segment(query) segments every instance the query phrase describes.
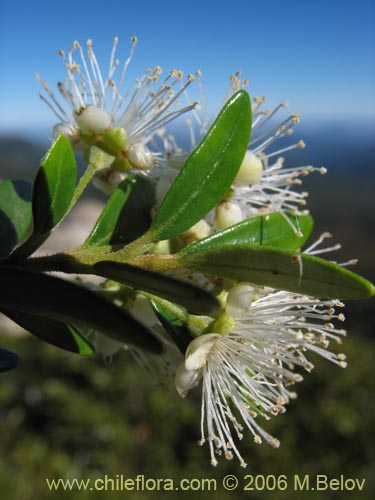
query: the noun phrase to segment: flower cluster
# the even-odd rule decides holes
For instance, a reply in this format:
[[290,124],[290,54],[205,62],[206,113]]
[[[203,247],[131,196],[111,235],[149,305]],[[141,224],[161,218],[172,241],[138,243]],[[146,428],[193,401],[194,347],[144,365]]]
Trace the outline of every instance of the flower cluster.
[[[212,464],[217,465],[217,455],[223,454],[228,460],[236,456],[242,466],[246,465],[236,442],[242,438],[245,428],[252,434],[255,444],[264,441],[277,448],[279,441],[262,429],[261,420],[285,412],[285,405],[296,396],[291,386],[302,380],[301,369],[309,372],[314,368],[307,355],[313,352],[342,367],[346,366],[345,356],[327,351],[332,339],[338,343],[346,332],[333,324],[344,320],[344,315],[336,310],[344,305],[338,300],[323,300],[306,295],[243,283],[205,275],[183,267],[176,270],[161,269],[219,296],[222,309],[217,317],[203,317],[198,320],[177,306],[172,311],[178,315],[178,326],[188,330],[188,342],[171,342],[168,329],[150,305],[153,299],[138,287],[129,300],[117,297],[116,302],[132,316],[153,332],[164,348],[161,364],[168,373],[174,373],[177,392],[184,398],[194,388],[202,383],[201,428],[201,444],[208,440]],[[133,37],[131,52],[124,64],[116,84],[114,76],[119,63],[116,58],[117,38],[113,43],[108,73],[104,78],[93,50],[91,41],[87,41],[87,56],[79,43],[75,41],[67,56],[61,51],[68,77],[57,87],[72,111],[67,113],[44,81],[37,77],[47,95],[41,98],[48,104],[60,121],[54,128],[54,135],[64,134],[74,147],[88,153],[94,147],[99,148],[112,158],[109,168],[98,172],[96,181],[106,191],[112,191],[128,173],[135,170],[155,182],[155,204],[148,216],[154,217],[182,167],[189,153],[178,146],[176,138],[165,133],[164,126],[190,110],[193,118],[188,123],[192,150],[208,130],[210,121],[205,110],[198,114],[196,102],[192,102],[186,90],[194,78],[190,74],[184,84],[182,72],[174,70],[160,83],[161,68],[157,67],[144,73],[128,91],[123,90],[126,74],[137,40]],[[264,109],[265,97],[252,101],[252,134],[241,164],[233,183],[225,186],[228,192],[206,216],[171,241],[163,239],[140,250],[136,258],[149,251],[159,256],[164,253],[171,254],[201,239],[255,216],[280,212],[288,222],[294,236],[303,237],[294,215],[305,213],[306,193],[296,190],[304,176],[316,170],[324,174],[326,169],[309,166],[285,167],[282,155],[291,150],[304,147],[302,140],[287,146],[277,146],[291,135],[300,118],[296,113],[277,121],[280,111],[288,105],[282,102],[271,111]],[[137,348],[126,346],[139,363],[153,373],[153,363]],[[122,344],[114,341],[104,343],[99,336],[98,349],[110,358]],[[228,97],[249,84],[236,73],[230,79]],[[318,251],[317,246],[328,235],[324,236],[306,250],[311,256],[337,247]],[[201,74],[199,70],[195,76],[202,94]],[[161,142],[162,148],[157,151],[156,142]],[[187,102],[181,106],[179,98],[184,98]],[[122,255],[134,256],[131,251]],[[183,362],[176,344],[183,355]]]
[[111,170],[101,174],[101,180],[106,184],[118,184],[121,179],[115,172],[126,172],[133,168],[139,171],[148,171],[156,167],[163,158],[159,153],[152,152],[149,148],[155,133],[182,114],[197,107],[197,103],[187,104],[181,107],[179,100],[194,79],[192,75],[188,75],[187,80],[183,84],[183,73],[179,70],[173,70],[161,81],[163,69],[159,66],[148,70],[128,89],[124,89],[128,66],[131,62],[137,41],[137,37],[132,37],[130,54],[120,70],[120,75],[116,82],[115,74],[120,64],[116,56],[118,38],[114,39],[107,76],[104,75],[98,63],[91,39],[86,42],[87,50],[86,56],[81,45],[75,40],[67,55],[60,49],[59,54],[63,60],[68,75],[63,82],[58,83],[59,92],[70,109],[66,111],[45,81],[39,75],[35,75],[45,92],[39,95],[51,109],[59,120],[53,130],[55,139],[59,134],[65,135],[76,149],[85,151],[93,145],[98,146],[114,157]]

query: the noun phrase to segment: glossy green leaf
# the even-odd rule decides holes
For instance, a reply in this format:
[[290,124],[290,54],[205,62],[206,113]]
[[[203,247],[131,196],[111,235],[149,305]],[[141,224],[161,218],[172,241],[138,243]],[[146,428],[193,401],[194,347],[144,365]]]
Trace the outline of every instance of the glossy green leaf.
[[31,199],[32,190],[31,186],[28,182],[20,180],[13,181],[9,180],[0,183],[0,258],[8,256],[11,252],[24,238],[31,225],[32,220]]
[[15,311],[3,308],[2,312],[12,320],[30,333],[42,340],[53,345],[68,351],[83,355],[89,355],[94,354],[95,350],[88,340],[81,334],[77,328],[70,324],[67,324],[40,316],[36,316],[29,313]]
[[163,327],[173,340],[183,355],[185,355],[186,350],[189,344],[192,340],[192,338],[187,328],[182,320],[174,315],[171,311],[166,308],[160,303],[154,300],[150,300],[152,307]]
[[0,269],[0,280],[2,285],[0,291],[0,308],[4,307],[16,311],[43,317],[65,323],[78,325],[80,327],[97,330],[121,342],[132,344],[140,348],[153,352],[161,352],[161,345],[152,333],[118,307],[103,298],[99,295],[85,288],[64,280],[48,275],[12,267],[6,267]]
[[[294,250],[299,249],[306,241],[310,235],[313,227],[313,219],[307,215],[296,216],[288,215],[290,222],[280,213],[276,212],[268,215],[254,217],[239,223],[196,242],[181,251],[182,255],[195,253],[213,249],[219,249],[225,246],[231,246],[247,244],[268,246],[272,248]],[[297,236],[291,224],[291,223],[302,232],[302,236]]]
[[71,146],[67,138],[63,136],[59,136],[44,158],[38,171],[34,184],[32,198],[32,209],[34,225],[33,232],[29,238],[15,251],[12,257],[14,262],[18,262],[22,261],[30,255],[43,244],[50,234],[53,228],[59,223],[70,208],[75,188],[77,172],[75,157]]
[[135,175],[131,175],[124,180],[119,187],[112,195],[96,223],[91,233],[85,242],[85,246],[93,245],[98,246],[109,245],[126,244],[134,240],[147,231],[151,223],[151,210],[155,203],[155,187],[154,183],[145,177]]
[[69,208],[72,200],[75,187],[77,172],[75,157],[73,152],[72,147],[67,138],[60,135],[43,159],[34,183],[33,196],[33,205],[34,233],[43,234],[47,233],[60,222]]
[[18,354],[13,353],[13,352],[3,348],[0,348],[0,373],[3,372],[9,371],[17,367],[19,363],[19,359],[17,355]]
[[345,268],[325,260],[310,255],[289,251],[249,245],[234,245],[222,248],[206,250],[200,253],[187,253],[181,254],[182,262],[188,268],[205,273],[239,281],[246,281],[274,288],[320,297],[348,299],[364,299],[374,295],[374,288],[372,284],[363,278]]
[[168,239],[177,235],[188,229],[200,220],[225,196],[233,182],[244,156],[249,140],[251,128],[251,109],[250,98],[244,90],[240,90],[230,98],[221,111],[201,142],[191,154],[175,180],[163,201],[158,211],[151,227],[153,234],[160,240]]

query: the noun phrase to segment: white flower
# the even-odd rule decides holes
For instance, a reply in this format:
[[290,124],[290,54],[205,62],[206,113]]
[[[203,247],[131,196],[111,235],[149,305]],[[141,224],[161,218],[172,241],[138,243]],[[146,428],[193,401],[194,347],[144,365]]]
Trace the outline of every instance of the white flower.
[[[253,99],[253,112],[252,131],[248,149],[234,184],[232,201],[238,204],[243,211],[245,218],[259,214],[281,211],[287,217],[288,212],[299,213],[301,207],[305,207],[308,193],[295,190],[295,186],[302,185],[301,177],[305,176],[314,171],[318,171],[322,174],[327,173],[325,168],[315,168],[309,165],[289,168],[284,166],[284,159],[281,155],[291,150],[305,147],[305,143],[301,140],[291,145],[279,148],[274,147],[278,141],[291,135],[294,127],[300,120],[298,114],[292,114],[277,124],[272,124],[273,119],[280,110],[287,107],[287,103],[281,103],[271,111],[262,109],[266,97]],[[238,89],[243,84],[233,76],[233,91]],[[297,233],[298,228],[294,228]]]
[[186,83],[182,83],[183,76],[181,71],[173,70],[159,83],[162,71],[159,66],[147,70],[135,83],[133,87],[127,90],[123,89],[125,82],[127,70],[132,58],[137,40],[134,36],[131,40],[132,46],[129,56],[123,65],[120,75],[116,83],[114,76],[120,62],[116,58],[117,38],[114,39],[109,64],[108,74],[104,76],[96,58],[91,40],[87,40],[87,56],[80,44],[75,41],[66,56],[63,51],[59,51],[67,71],[67,78],[58,84],[59,91],[70,109],[66,110],[57,99],[46,82],[36,75],[46,94],[41,96],[60,121],[54,128],[55,136],[62,133],[79,149],[95,144],[100,146],[115,157],[114,168],[127,171],[132,167],[139,170],[150,170],[156,166],[159,155],[151,152],[148,147],[155,133],[164,126],[182,114],[196,107],[197,102],[179,108],[179,98],[193,80],[192,75],[188,76]]
[[[227,459],[237,456],[242,466],[246,465],[237,447],[235,438],[242,439],[245,426],[249,429],[256,443],[266,442],[276,448],[280,442],[262,429],[260,420],[285,411],[284,405],[297,396],[289,387],[302,380],[301,374],[294,371],[297,366],[311,372],[313,366],[305,356],[308,351],[315,352],[342,367],[346,367],[345,356],[327,351],[330,339],[340,343],[345,331],[334,327],[332,320],[344,321],[344,315],[335,313],[335,307],[341,307],[343,303],[333,300],[321,300],[302,295],[268,289],[254,289],[250,284],[240,284],[232,288],[227,297],[226,313],[231,315],[219,333],[205,334],[193,340],[186,351],[185,359],[177,370],[175,380],[177,391],[183,397],[202,380],[201,445],[208,439],[212,465],[218,464],[215,455],[224,453]],[[217,326],[220,331],[220,320]]]

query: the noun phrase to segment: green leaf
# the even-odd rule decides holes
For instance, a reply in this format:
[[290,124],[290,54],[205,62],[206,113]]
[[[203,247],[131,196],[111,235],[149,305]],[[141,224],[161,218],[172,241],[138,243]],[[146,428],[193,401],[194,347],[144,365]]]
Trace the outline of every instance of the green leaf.
[[249,140],[251,128],[251,109],[250,98],[244,90],[240,90],[230,98],[221,111],[201,142],[191,154],[172,185],[158,210],[155,218],[151,227],[152,233],[160,240],[168,239],[177,236],[191,227],[200,220],[225,196],[234,180],[244,157]]
[[199,253],[181,253],[182,264],[191,269],[205,273],[234,280],[252,282],[259,285],[320,297],[348,299],[362,299],[371,297],[374,293],[374,286],[365,279],[343,267],[316,257],[296,252],[249,245],[233,245],[222,248],[206,250]]
[[72,323],[81,327],[100,331],[118,341],[132,344],[140,348],[153,352],[161,352],[161,345],[151,332],[119,308],[99,295],[85,288],[52,276],[13,267],[2,267],[0,271],[0,280],[2,285],[0,291],[0,308],[4,307],[15,311],[40,316],[68,324]]
[[[268,246],[274,248],[293,250],[300,248],[306,241],[310,235],[313,227],[313,219],[307,215],[296,216],[292,215],[288,215],[289,221],[280,213],[276,212],[268,215],[254,217],[239,223],[196,242],[185,248],[179,253],[182,255],[195,253],[213,249],[219,249],[225,246],[231,246],[247,244],[255,245]],[[290,222],[297,228],[301,231],[302,236],[297,236]]]
[[16,368],[19,363],[19,359],[17,355],[18,354],[13,353],[13,352],[3,348],[0,348],[0,373],[12,370],[12,369]]
[[76,162],[72,148],[67,138],[60,135],[43,159],[34,183],[32,199],[32,209],[34,225],[33,232],[29,238],[15,251],[12,258],[14,262],[22,261],[30,255],[43,244],[50,234],[52,229],[60,222],[69,209],[74,195],[77,172]]
[[0,183],[0,258],[8,256],[11,252],[25,237],[32,221],[31,198],[31,186],[28,182],[20,180],[13,181],[9,180]]
[[72,352],[82,355],[89,355],[94,354],[95,350],[85,337],[73,325],[64,323],[28,313],[15,311],[3,308],[2,312],[23,328],[35,336],[46,342],[63,349]]
[[220,311],[220,305],[216,298],[210,293],[199,287],[183,281],[149,270],[123,263],[108,261],[102,261],[93,265],[86,272],[114,280],[132,287],[138,290],[142,290],[183,306],[190,312],[194,314],[201,314],[214,315]]
[[192,338],[189,332],[182,319],[179,318],[173,314],[173,312],[166,308],[160,303],[155,300],[150,299],[150,302],[153,309],[162,325],[167,332],[173,340],[183,355],[185,355],[186,350],[189,344],[192,340]]
[[126,244],[134,240],[147,231],[151,223],[151,210],[155,203],[155,185],[147,178],[135,175],[131,175],[124,180],[110,198],[85,243],[85,247],[92,245],[98,246],[109,245]]
[[126,263],[114,261],[100,261],[94,264],[81,263],[73,257],[68,255],[61,254],[59,255],[37,259],[30,261],[31,265],[39,266],[38,270],[59,271],[66,273],[85,274],[96,275],[122,283],[138,290],[147,292],[183,306],[190,312],[194,314],[201,314],[214,315],[220,311],[220,306],[218,301],[215,296],[200,287],[151,270]]
[[49,233],[61,220],[64,216],[69,208],[73,197],[75,187],[77,172],[75,157],[71,145],[66,137],[60,135],[44,158],[39,169],[34,183],[33,196],[33,205],[34,233],[43,234]]

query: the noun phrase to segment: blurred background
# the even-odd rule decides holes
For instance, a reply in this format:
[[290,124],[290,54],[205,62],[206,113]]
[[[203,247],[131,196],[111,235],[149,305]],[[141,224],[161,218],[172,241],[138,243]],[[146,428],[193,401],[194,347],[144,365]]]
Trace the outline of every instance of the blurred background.
[[[2,65],[0,84],[0,178],[32,178],[49,142],[55,118],[38,97],[37,71],[53,87],[66,73],[56,50],[69,48],[73,40],[93,39],[98,60],[106,65],[114,35],[120,38],[117,56],[123,61],[128,55],[130,37],[135,34],[139,40],[127,79],[131,83],[150,66],[161,65],[165,71],[176,67],[187,73],[202,69],[208,111],[213,114],[219,107],[227,90],[229,74],[241,68],[243,77],[250,79],[250,95],[267,95],[270,108],[288,100],[290,112],[301,112],[301,121],[292,138],[305,140],[307,148],[293,151],[285,157],[288,165],[326,166],[327,175],[311,174],[301,188],[310,191],[309,208],[316,221],[314,236],[329,230],[344,249],[334,258],[344,262],[355,257],[360,259],[355,270],[375,282],[375,206],[374,202],[375,172],[375,7],[371,1],[269,1],[238,0],[232,5],[191,0],[187,3],[113,1],[109,3],[90,1],[55,3],[36,0],[4,3],[0,8],[0,53]],[[209,464],[208,449],[195,446],[199,436],[199,391],[183,401],[179,399],[171,383],[156,387],[152,379],[124,352],[117,355],[109,367],[99,358],[82,359],[41,343],[0,322],[2,345],[18,352],[22,361],[17,370],[2,375],[0,389],[0,489],[6,499],[64,498],[67,494],[47,491],[45,477],[97,477],[111,475],[184,478],[205,477],[223,478],[228,472],[242,478],[245,473],[236,462],[221,462],[215,470]],[[331,477],[366,478],[365,490],[360,493],[296,492],[252,493],[251,498],[374,498],[374,451],[374,300],[346,304],[348,337],[339,350],[347,354],[350,366],[344,371],[322,360],[314,360],[316,368],[298,387],[299,398],[289,406],[287,413],[269,421],[268,430],[279,437],[283,446],[277,450],[252,444],[248,438],[240,445],[248,464],[247,474],[325,474]],[[123,497],[125,493],[81,492],[71,498],[94,499]],[[86,220],[95,220],[100,201],[95,190],[91,190]],[[127,498],[170,498],[168,492],[132,493]],[[241,498],[241,492],[231,493],[220,489],[220,498]],[[194,492],[194,498],[205,498],[207,493]]]

